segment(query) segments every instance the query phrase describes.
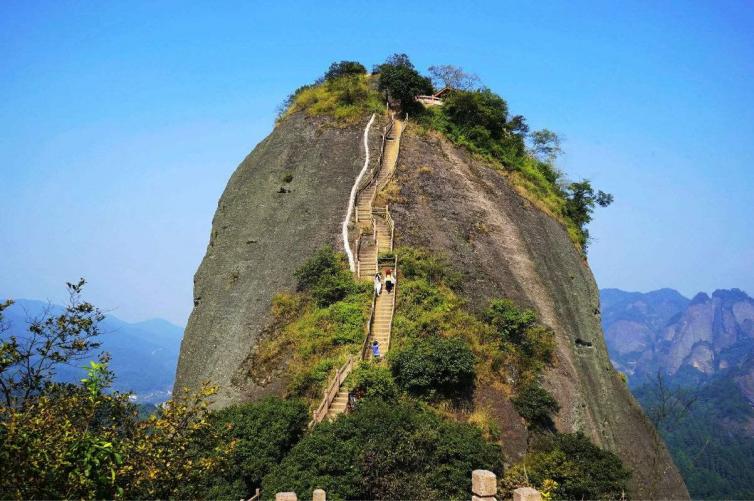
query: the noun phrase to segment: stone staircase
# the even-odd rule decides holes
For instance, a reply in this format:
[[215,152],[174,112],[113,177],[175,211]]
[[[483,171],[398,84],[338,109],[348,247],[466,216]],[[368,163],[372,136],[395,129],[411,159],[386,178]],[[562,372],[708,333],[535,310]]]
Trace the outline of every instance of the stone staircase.
[[[388,207],[373,207],[375,195],[387,183],[394,172],[400,146],[400,137],[405,124],[399,120],[394,120],[385,140],[379,170],[368,185],[358,193],[356,203],[356,221],[363,233],[373,235],[358,247],[357,258],[357,278],[371,281],[378,271],[378,254],[393,251],[394,226]],[[396,289],[390,294],[383,286],[381,294],[376,297],[370,321],[369,335],[365,341],[365,349],[362,354],[363,359],[370,359],[372,355],[371,344],[375,340],[379,343],[381,357],[385,356],[389,350],[393,315],[394,313]],[[325,419],[333,419],[338,415],[346,411],[348,402],[348,389],[341,387],[328,407]],[[388,266],[379,267],[384,279],[386,269],[391,268],[395,277],[398,270],[394,268],[396,261],[391,261]]]
[[337,395],[331,404],[327,414],[326,419],[330,420],[335,418],[338,415],[346,411],[347,405],[348,393],[348,389],[341,388]]

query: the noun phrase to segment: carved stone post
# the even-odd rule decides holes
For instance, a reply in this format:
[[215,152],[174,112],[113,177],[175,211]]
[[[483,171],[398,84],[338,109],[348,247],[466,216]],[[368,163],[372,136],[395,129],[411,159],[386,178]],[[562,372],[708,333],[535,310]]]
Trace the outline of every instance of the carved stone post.
[[513,491],[513,501],[540,501],[542,500],[540,492],[533,488],[529,487],[521,487]]
[[313,492],[312,501],[326,501],[326,492],[322,489],[315,489]]
[[275,501],[298,501],[297,496],[295,492],[278,492],[275,496]]
[[472,473],[472,501],[496,501],[497,489],[497,482],[496,475],[490,471],[486,470],[474,470]]

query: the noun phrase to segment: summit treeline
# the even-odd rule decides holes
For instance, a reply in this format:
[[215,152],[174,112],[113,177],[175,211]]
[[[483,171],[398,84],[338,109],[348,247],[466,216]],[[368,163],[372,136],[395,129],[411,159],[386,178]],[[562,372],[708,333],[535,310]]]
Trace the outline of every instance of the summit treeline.
[[[343,123],[352,123],[366,113],[382,111],[387,101],[395,104],[427,133],[438,132],[457,145],[465,148],[499,170],[508,177],[520,193],[563,224],[577,247],[585,253],[590,241],[588,225],[597,206],[605,207],[613,203],[613,196],[593,187],[589,180],[572,181],[557,167],[556,161],[562,153],[561,138],[553,131],[546,129],[531,131],[524,116],[511,114],[506,100],[489,88],[482,86],[478,77],[452,65],[430,66],[429,77],[420,73],[406,54],[394,54],[368,72],[365,66],[355,61],[334,62],[325,74],[312,84],[302,86],[289,96],[280,107],[280,120],[297,111],[305,111],[311,115],[331,115]],[[424,107],[415,96],[434,94],[443,90],[443,106]]]

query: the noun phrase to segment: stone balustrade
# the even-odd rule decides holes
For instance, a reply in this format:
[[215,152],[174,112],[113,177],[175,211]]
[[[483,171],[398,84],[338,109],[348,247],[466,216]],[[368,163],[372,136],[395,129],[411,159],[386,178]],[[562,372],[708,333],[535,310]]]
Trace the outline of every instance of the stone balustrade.
[[[497,501],[497,477],[493,472],[486,470],[474,470],[472,473],[472,490],[471,497],[472,501]],[[541,493],[535,489],[530,487],[521,487],[513,491],[513,501],[542,501]],[[298,501],[297,496],[295,492],[280,492],[275,495],[275,501]],[[322,489],[315,489],[312,495],[312,501],[326,501],[326,492]]]

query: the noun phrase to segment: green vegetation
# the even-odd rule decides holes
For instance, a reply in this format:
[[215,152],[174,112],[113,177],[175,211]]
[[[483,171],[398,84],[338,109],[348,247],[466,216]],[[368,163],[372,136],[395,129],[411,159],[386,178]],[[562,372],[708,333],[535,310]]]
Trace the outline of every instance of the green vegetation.
[[352,124],[372,113],[382,113],[386,97],[399,105],[423,131],[437,130],[454,143],[467,149],[503,172],[520,193],[563,224],[577,247],[585,253],[589,242],[588,224],[596,206],[605,207],[614,201],[612,195],[594,190],[588,180],[569,182],[554,165],[558,155],[562,153],[560,137],[548,129],[530,132],[523,115],[510,115],[506,101],[489,89],[479,86],[479,78],[449,64],[429,67],[430,74],[436,83],[451,90],[443,105],[425,109],[414,96],[434,93],[433,80],[418,72],[406,54],[393,54],[383,63],[375,66],[372,75],[367,75],[364,65],[355,61],[333,62],[325,74],[313,84],[302,86],[289,96],[281,106],[278,118],[282,120],[290,114],[302,111],[311,116],[327,115],[336,119],[336,123]]
[[537,383],[531,383],[519,389],[518,393],[512,400],[516,410],[527,422],[531,430],[550,430],[554,431],[554,426],[552,418],[561,408],[553,396]]
[[[546,129],[530,133],[525,118],[520,115],[510,116],[507,101],[487,88],[478,87],[478,77],[466,73],[460,68],[448,65],[431,66],[429,71],[435,81],[452,91],[444,99],[443,106],[436,106],[425,109],[413,97],[422,94],[430,94],[434,91],[431,80],[417,72],[407,55],[396,54],[374,70],[380,73],[379,88],[395,99],[399,100],[403,111],[409,111],[413,119],[425,130],[432,129],[440,132],[453,142],[482,157],[503,170],[524,195],[564,224],[575,243],[585,252],[589,238],[586,228],[595,205],[606,206],[612,202],[612,196],[601,192],[595,196],[588,180],[575,183],[565,182],[561,173],[553,164],[562,151],[560,139],[555,133]],[[527,139],[532,147],[527,149]]]
[[259,345],[252,359],[252,378],[263,378],[284,360],[289,360],[289,395],[307,398],[313,405],[321,396],[321,390],[334,369],[344,364],[349,355],[358,354],[364,339],[364,328],[368,318],[371,301],[371,285],[365,282],[356,282],[348,269],[344,254],[336,253],[330,246],[321,249],[295,273],[298,283],[298,292],[291,294],[278,294],[273,300],[273,313],[276,323],[275,328],[266,340]]
[[487,322],[492,326],[498,337],[502,352],[508,355],[509,359],[513,361],[510,367],[511,372],[518,386],[526,386],[534,383],[547,365],[551,363],[555,346],[554,333],[536,322],[536,316],[534,310],[518,308],[512,301],[505,299],[499,299],[491,301],[484,315]]
[[472,395],[475,376],[475,357],[464,339],[457,336],[446,338],[431,336],[410,343],[395,353],[391,353],[389,360],[391,369],[398,385],[412,395],[434,400],[439,396],[455,400],[468,399]]
[[375,73],[379,73],[379,90],[384,91],[390,99],[400,103],[403,112],[413,112],[421,109],[421,105],[414,100],[415,96],[433,93],[433,87],[430,79],[421,75],[415,68],[406,54],[393,54],[384,63],[375,67]]
[[[477,383],[499,385],[501,381],[512,381],[514,389],[536,382],[546,366],[551,363],[554,346],[554,333],[536,322],[536,316],[532,310],[521,309],[508,299],[493,300],[482,316],[472,312],[458,294],[461,282],[458,273],[454,272],[442,256],[431,254],[422,249],[402,247],[398,249],[402,277],[400,295],[393,325],[395,353],[402,354],[404,349],[423,353],[430,348],[425,344],[434,343],[442,349],[444,345],[431,340],[440,338],[455,339],[460,351],[460,338],[475,357],[474,372]],[[414,370],[431,364],[432,356],[425,354],[421,363]],[[468,360],[465,355],[457,358]],[[409,361],[414,357],[405,356]]]
[[[129,395],[107,391],[114,376],[108,368],[108,354],[101,354],[99,362],[90,362],[80,385],[54,383],[53,378],[59,365],[79,360],[90,350],[99,346],[101,311],[80,298],[85,282],[82,278],[77,284],[67,284],[70,302],[60,314],[48,313],[28,324],[29,335],[23,339],[12,337],[3,340],[1,345],[0,386],[9,390],[0,409],[0,497],[5,499],[116,498],[140,498],[197,497],[200,493],[191,489],[219,473],[227,460],[232,444],[216,441],[217,435],[208,422],[207,399],[214,389],[206,388],[194,394],[179,391],[175,398],[148,416],[140,416],[140,408],[129,401]],[[12,302],[0,303],[0,335],[4,331],[3,312]]]
[[747,422],[754,417],[754,411],[733,380],[728,377],[721,377],[698,387],[690,388],[669,384],[666,392],[659,391],[657,382],[648,383],[634,390],[634,394],[650,417],[660,417],[654,421],[682,475],[692,497],[696,499],[754,499],[754,439],[743,430]]
[[367,72],[365,67],[360,63],[356,61],[345,61],[335,62],[331,64],[328,70],[323,77],[325,81],[332,81],[347,76],[352,76],[365,75]]
[[470,491],[470,474],[473,469],[484,468],[500,473],[502,469],[500,447],[484,440],[480,431],[474,426],[448,421],[425,407],[411,402],[388,403],[378,399],[362,401],[355,412],[343,415],[334,422],[321,424],[295,446],[289,455],[263,480],[262,489],[267,493],[293,489],[301,497],[308,496],[316,487],[325,489],[329,499],[467,499]]
[[524,463],[513,467],[507,470],[503,483],[509,490],[517,486],[528,482],[551,495],[555,499],[624,499],[630,472],[625,469],[617,456],[592,444],[586,436],[580,433],[566,434],[541,434],[532,446],[532,452],[526,456]]
[[345,263],[343,256],[336,254],[332,247],[328,246],[321,249],[300,268],[294,274],[298,281],[298,291],[309,291],[319,307],[326,307],[344,299],[350,294],[358,293],[359,285],[354,281],[351,273]]
[[607,207],[612,203],[614,199],[613,195],[604,192],[600,190],[596,193],[587,179],[580,182],[574,182],[567,185],[566,191],[567,197],[566,196],[565,214],[581,231],[580,240],[581,245],[585,247],[589,240],[589,233],[586,226],[592,219],[592,214],[596,205],[603,207]]
[[203,497],[237,499],[241,496],[245,499],[253,495],[256,488],[260,486],[263,478],[283,459],[304,434],[309,418],[307,406],[300,400],[284,400],[277,398],[268,398],[255,403],[230,406],[213,414],[211,418],[212,426],[222,434],[223,441],[234,444],[232,459],[221,477],[217,478]]
[[[529,454],[525,457],[527,476],[523,464],[512,466],[504,484],[510,489],[532,484],[557,498],[601,498],[621,496],[628,474],[616,456],[593,445],[582,435],[561,435],[553,432],[553,417],[559,410],[558,401],[539,384],[543,371],[552,362],[555,344],[554,333],[538,323],[534,310],[519,307],[507,299],[494,299],[481,315],[474,314],[457,294],[460,281],[443,258],[420,249],[401,247],[398,251],[402,274],[399,300],[394,322],[394,334],[397,353],[395,358],[403,363],[404,356],[410,361],[412,370],[407,378],[402,371],[394,371],[397,383],[411,393],[425,397],[428,387],[437,392],[433,396],[448,397],[438,392],[443,385],[444,368],[462,365],[452,360],[433,363],[434,353],[422,344],[430,340],[458,343],[457,350],[469,350],[473,353],[475,385],[494,388],[510,396],[515,408],[526,421],[535,440]],[[489,439],[499,436],[498,428],[480,410],[469,415],[469,422],[477,423]],[[406,384],[405,380],[418,382],[419,392]],[[467,371],[471,359],[463,355],[463,368]],[[440,411],[445,408],[436,401],[430,400]],[[391,353],[391,368],[395,362]],[[452,351],[443,348],[436,351]]]
[[[444,105],[440,107],[430,107],[413,116],[423,128],[439,131],[454,143],[467,149],[502,169],[513,183],[524,195],[564,224],[575,243],[583,250],[587,248],[589,235],[586,226],[591,220],[591,215],[596,204],[605,207],[613,201],[612,196],[599,191],[596,196],[588,180],[575,183],[565,183],[561,172],[554,166],[554,162],[561,150],[559,136],[548,130],[536,131],[530,134],[524,116],[509,116],[508,107],[505,100],[487,88],[471,90],[454,90],[444,101]],[[532,150],[526,149],[526,142],[531,137]]]
[[[364,74],[350,72],[349,68],[330,68],[334,72],[333,76],[318,84],[302,86],[289,96],[280,108],[278,119],[281,120],[293,113],[303,111],[310,116],[326,115],[335,118],[338,123],[349,124],[357,122],[372,113],[381,113],[384,109],[384,103],[381,95],[373,87],[370,82],[374,78]],[[336,75],[342,73],[341,77]]]
[[[104,315],[90,303],[81,300],[81,295],[86,282],[81,278],[78,283],[66,283],[69,299],[68,304],[60,314],[45,313],[42,317],[31,319],[27,326],[28,334],[22,338],[15,336],[0,339],[0,394],[6,407],[13,408],[23,407],[28,400],[43,393],[48,382],[53,380],[57,368],[65,364],[71,364],[83,359],[89,352],[98,348],[102,344],[97,340],[100,333],[98,323],[104,319]],[[6,329],[2,320],[3,311],[12,305],[12,301],[0,302],[0,334]]]
[[[503,485],[513,487],[531,482],[553,495],[569,497],[616,497],[628,477],[616,457],[590,444],[583,436],[550,434],[547,425],[558,404],[537,383],[551,356],[552,333],[537,324],[535,314],[503,299],[494,301],[482,315],[472,312],[457,294],[460,281],[443,258],[412,247],[398,249],[403,274],[394,330],[395,345],[386,363],[360,362],[345,383],[356,398],[355,410],[307,431],[310,405],[320,400],[323,385],[335,368],[362,345],[371,286],[353,282],[342,255],[323,247],[295,273],[298,291],[277,296],[272,309],[276,324],[250,364],[263,371],[284,356],[291,376],[289,395],[309,398],[271,398],[210,413],[211,387],[195,393],[183,392],[147,416],[123,394],[107,391],[114,376],[107,367],[107,356],[91,364],[80,386],[53,384],[54,359],[24,399],[0,408],[0,494],[5,498],[247,498],[261,485],[266,498],[278,491],[294,490],[303,498],[317,488],[326,488],[329,499],[380,498],[467,499],[472,469],[484,468],[503,474],[499,427],[485,411],[455,405],[461,400],[471,404],[474,385],[481,382],[513,397],[514,405],[539,435],[525,461],[528,480],[521,464],[510,468]],[[79,300],[81,283],[75,290],[71,306],[54,324],[68,327],[67,340],[92,332],[88,342],[95,343],[100,315],[95,307]],[[30,364],[11,343],[3,348],[21,366]],[[0,331],[3,311],[8,302],[0,305]]]
[[352,373],[349,378],[348,383],[350,390],[357,399],[371,399],[378,398],[388,402],[396,401],[400,394],[400,390],[395,382],[389,369],[383,366],[370,363],[362,362],[357,367]]
[[138,409],[128,401],[128,395],[104,392],[112,377],[105,364],[92,363],[81,386],[57,385],[48,380],[43,394],[30,397],[22,408],[0,407],[0,496],[5,499],[136,498],[193,498],[206,495],[201,487],[222,472],[233,445],[218,440],[218,433],[209,425],[206,399],[212,392],[209,388],[195,395],[180,394],[157,413],[144,420],[138,419]]

